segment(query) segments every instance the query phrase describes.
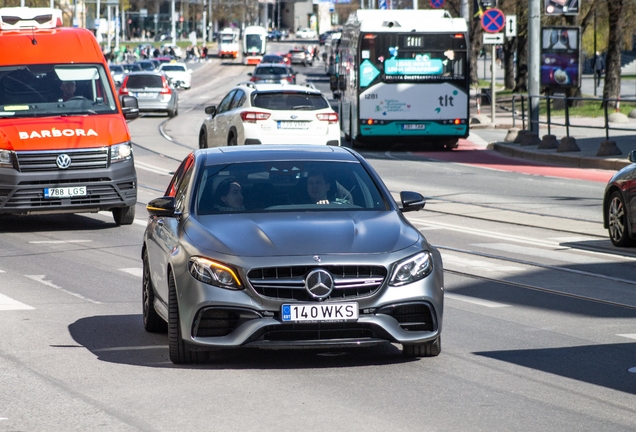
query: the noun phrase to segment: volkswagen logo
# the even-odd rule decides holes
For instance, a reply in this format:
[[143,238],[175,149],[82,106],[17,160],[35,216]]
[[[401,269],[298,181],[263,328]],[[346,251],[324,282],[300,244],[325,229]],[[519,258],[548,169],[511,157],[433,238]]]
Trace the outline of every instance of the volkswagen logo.
[[70,167],[71,163],[72,162],[70,157],[66,154],[61,154],[57,157],[56,161],[56,165],[61,169],[66,169]]
[[290,118],[295,120],[296,119],[299,117],[296,115],[291,115]]
[[305,287],[307,291],[313,298],[320,299],[325,299],[330,295],[334,287],[334,283],[333,278],[329,272],[321,269],[317,269],[310,272],[305,279]]

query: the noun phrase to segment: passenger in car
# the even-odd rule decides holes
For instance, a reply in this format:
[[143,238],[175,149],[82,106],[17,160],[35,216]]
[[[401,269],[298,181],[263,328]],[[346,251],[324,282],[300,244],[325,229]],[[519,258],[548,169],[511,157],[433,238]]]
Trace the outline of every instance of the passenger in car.
[[214,209],[221,211],[231,211],[244,210],[242,188],[240,184],[235,179],[229,178],[224,180],[218,185],[213,198],[215,204]]

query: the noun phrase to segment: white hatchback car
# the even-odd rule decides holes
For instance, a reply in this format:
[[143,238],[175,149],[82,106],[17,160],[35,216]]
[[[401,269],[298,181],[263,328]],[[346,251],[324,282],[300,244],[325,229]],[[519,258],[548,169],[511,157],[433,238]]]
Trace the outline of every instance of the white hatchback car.
[[340,138],[339,117],[322,93],[315,88],[301,85],[283,84],[257,84],[248,82],[240,83],[227,94],[218,106],[206,106],[205,113],[209,115],[202,124],[199,135],[199,148],[226,146],[260,144],[312,144],[340,146]]
[[[159,68],[158,71],[163,73],[169,78],[171,83],[177,87],[185,88],[186,89],[190,89],[191,85],[191,81],[192,69],[188,69],[185,63],[173,62],[168,63],[162,63]],[[180,86],[175,84],[180,81]]]

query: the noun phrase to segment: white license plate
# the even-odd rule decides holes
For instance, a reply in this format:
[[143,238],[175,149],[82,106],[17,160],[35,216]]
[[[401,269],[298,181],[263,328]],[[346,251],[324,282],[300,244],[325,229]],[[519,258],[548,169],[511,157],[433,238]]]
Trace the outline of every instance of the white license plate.
[[317,322],[332,321],[342,321],[357,320],[359,316],[359,309],[357,303],[334,303],[308,304],[286,304],[282,305],[281,314],[283,322],[288,322],[311,321]]
[[44,198],[65,198],[79,196],[87,196],[87,186],[76,186],[74,187],[50,188],[44,188]]
[[305,121],[278,121],[277,125],[278,129],[308,129],[309,125],[309,122]]
[[403,130],[425,130],[426,126],[425,124],[403,124],[402,127]]
[[144,99],[148,99],[155,98],[157,97],[157,93],[142,92],[138,92],[140,93],[137,93],[137,98]]

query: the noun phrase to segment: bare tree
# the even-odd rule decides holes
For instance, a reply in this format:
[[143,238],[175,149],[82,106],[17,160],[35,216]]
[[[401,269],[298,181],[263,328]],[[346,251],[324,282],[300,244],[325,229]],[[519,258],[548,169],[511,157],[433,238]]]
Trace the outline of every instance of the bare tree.
[[[608,48],[606,60],[606,73],[605,82],[603,90],[603,99],[614,98],[618,98],[620,94],[621,78],[621,53],[623,42],[624,18],[626,12],[627,0],[606,0],[608,12],[609,26]],[[616,106],[614,101],[611,106]]]

